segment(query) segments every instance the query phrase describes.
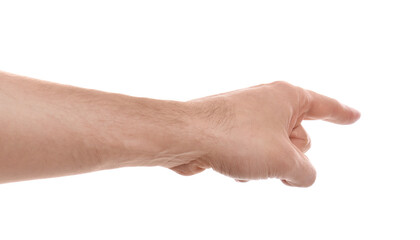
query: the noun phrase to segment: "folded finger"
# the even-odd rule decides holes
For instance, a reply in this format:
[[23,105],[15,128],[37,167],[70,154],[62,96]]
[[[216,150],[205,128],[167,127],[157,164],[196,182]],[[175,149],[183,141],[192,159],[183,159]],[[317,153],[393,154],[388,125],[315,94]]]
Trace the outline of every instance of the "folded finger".
[[299,125],[293,129],[289,137],[291,142],[301,151],[305,153],[306,152],[308,151],[311,145],[311,141],[309,136],[305,130],[301,125]]

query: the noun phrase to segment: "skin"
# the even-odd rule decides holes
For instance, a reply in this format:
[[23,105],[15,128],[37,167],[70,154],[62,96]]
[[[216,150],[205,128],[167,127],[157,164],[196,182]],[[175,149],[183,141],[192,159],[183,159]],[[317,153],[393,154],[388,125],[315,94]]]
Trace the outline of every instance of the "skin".
[[304,153],[310,148],[310,138],[300,123],[304,120],[320,119],[339,124],[352,124],[361,117],[358,111],[346,106],[331,98],[292,85],[285,82],[275,82],[183,102],[141,98],[80,88],[52,83],[0,71],[0,166],[0,183],[62,176],[115,168],[139,166],[162,166],[184,175],[192,175],[209,168],[240,181],[273,178],[277,178],[289,186],[307,187],[315,183],[316,171]]

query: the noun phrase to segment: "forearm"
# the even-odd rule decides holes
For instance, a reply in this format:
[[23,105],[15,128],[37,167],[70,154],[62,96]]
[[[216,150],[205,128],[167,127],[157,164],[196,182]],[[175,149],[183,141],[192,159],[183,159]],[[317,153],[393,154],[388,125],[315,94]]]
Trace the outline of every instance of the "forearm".
[[188,133],[188,110],[185,105],[180,102],[155,100],[102,92],[46,82],[0,72],[0,123],[2,127],[0,131],[0,183],[83,173],[97,170],[128,166],[176,166],[190,158],[195,158],[202,153],[185,151],[185,145],[189,144],[191,134]]

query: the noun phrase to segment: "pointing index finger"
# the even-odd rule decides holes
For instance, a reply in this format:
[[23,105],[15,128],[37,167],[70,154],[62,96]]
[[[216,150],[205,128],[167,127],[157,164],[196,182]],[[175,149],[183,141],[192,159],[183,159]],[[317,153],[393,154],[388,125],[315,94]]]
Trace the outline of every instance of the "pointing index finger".
[[356,122],[360,117],[360,112],[355,109],[345,105],[332,98],[325,96],[309,90],[307,90],[309,97],[309,110],[307,111],[305,119],[319,119],[331,122],[338,124],[350,124]]

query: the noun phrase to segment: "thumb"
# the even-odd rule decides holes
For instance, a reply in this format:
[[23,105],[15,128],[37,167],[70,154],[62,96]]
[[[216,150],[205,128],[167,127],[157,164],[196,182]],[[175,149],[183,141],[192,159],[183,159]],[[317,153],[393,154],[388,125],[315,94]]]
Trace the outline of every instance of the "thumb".
[[312,185],[315,181],[316,177],[316,170],[310,162],[306,155],[290,142],[290,146],[293,150],[291,152],[292,156],[290,156],[292,161],[294,161],[294,166],[286,175],[282,180],[283,183],[289,186],[302,187],[308,187]]

